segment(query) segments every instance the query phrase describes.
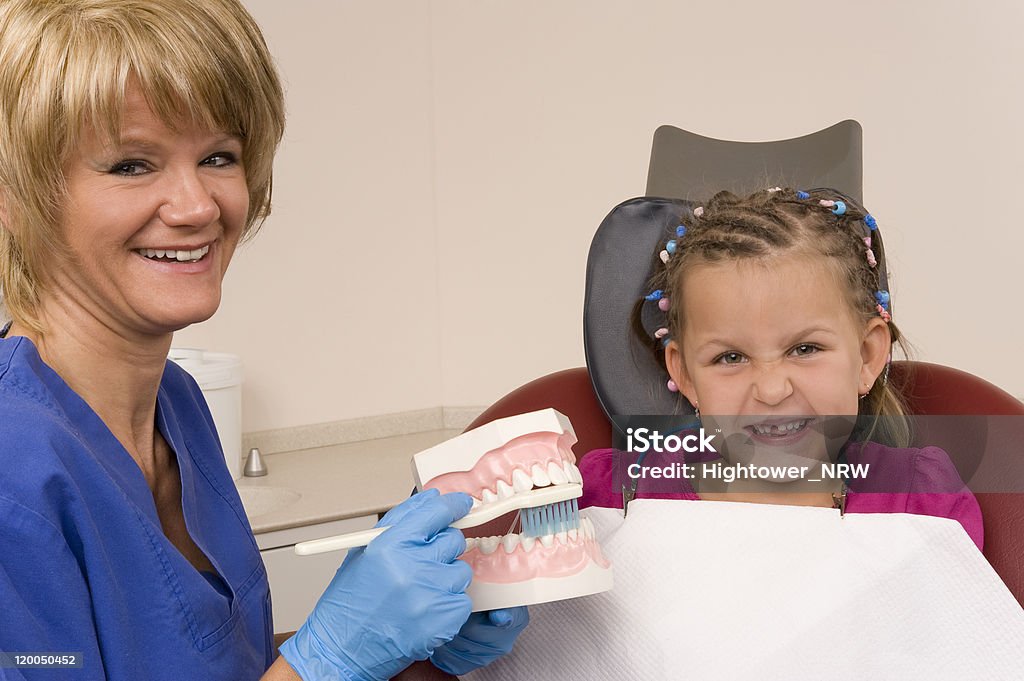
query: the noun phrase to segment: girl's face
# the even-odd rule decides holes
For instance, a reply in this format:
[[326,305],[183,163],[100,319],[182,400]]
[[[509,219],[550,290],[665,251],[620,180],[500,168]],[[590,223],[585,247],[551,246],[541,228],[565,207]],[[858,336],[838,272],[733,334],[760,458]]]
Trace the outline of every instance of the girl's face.
[[709,416],[729,426],[724,432],[726,439],[735,434],[755,445],[786,447],[788,452],[801,449],[800,440],[817,433],[816,453],[821,451],[820,437],[826,430],[825,416],[857,415],[859,395],[866,394],[885,366],[891,343],[890,332],[881,317],[865,321],[852,311],[836,278],[825,265],[805,256],[785,255],[762,261],[743,260],[697,266],[687,272],[682,283],[681,335],[666,346],[666,360],[671,376],[691,403],[698,406],[706,425]]

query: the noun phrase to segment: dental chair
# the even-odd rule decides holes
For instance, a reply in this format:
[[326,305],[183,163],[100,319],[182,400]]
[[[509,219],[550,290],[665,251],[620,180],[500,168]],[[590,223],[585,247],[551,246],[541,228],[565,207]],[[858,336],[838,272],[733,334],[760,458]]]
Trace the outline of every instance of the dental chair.
[[[595,233],[588,259],[583,321],[586,367],[567,369],[532,380],[495,402],[468,427],[473,428],[495,419],[552,406],[570,418],[579,440],[574,449],[578,459],[593,449],[612,447],[612,415],[671,414],[687,409],[664,386],[663,372],[647,351],[630,339],[628,318],[634,301],[643,295],[656,244],[678,223],[678,216],[718,189],[726,188],[742,194],[765,186],[834,187],[857,199],[861,197],[861,128],[855,121],[845,121],[809,136],[776,142],[746,143],[715,140],[664,125],[655,133],[646,197],[629,200],[614,208]],[[956,369],[926,362],[895,361],[889,378],[901,391],[913,415],[958,416],[954,419],[928,419],[928,433],[917,433],[919,442],[944,448],[975,495],[983,513],[985,537],[984,555],[1020,603],[1024,604],[1024,486],[1018,485],[1024,465],[1024,403],[987,381]]]

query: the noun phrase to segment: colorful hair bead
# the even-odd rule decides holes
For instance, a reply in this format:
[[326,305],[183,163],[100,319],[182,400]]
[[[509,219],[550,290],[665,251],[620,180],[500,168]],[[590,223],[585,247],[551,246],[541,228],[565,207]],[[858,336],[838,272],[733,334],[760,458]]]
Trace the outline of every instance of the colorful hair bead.
[[682,238],[686,233],[687,229],[684,225],[680,224],[676,229],[677,238]]
[[865,216],[864,221],[871,231],[877,230],[877,223],[874,217],[869,214]]
[[669,259],[670,259],[670,255],[668,251],[666,250],[662,250],[659,255],[660,258],[662,262],[667,264]]
[[810,198],[810,194],[804,191],[797,191],[796,193],[796,197],[801,200],[805,200]]
[[871,236],[866,236],[868,237],[863,237],[863,241],[867,247],[866,254],[868,265],[873,268],[877,266],[877,261],[874,254],[871,248],[872,242]]
[[818,202],[820,206],[828,208],[835,208],[836,202],[832,200],[825,200],[823,199]]
[[658,289],[653,291],[649,294],[645,296],[645,300],[650,302],[657,301],[661,299],[663,295],[663,291],[660,289]]
[[769,193],[774,193],[782,191],[781,187],[776,186],[776,187],[771,188],[767,189],[768,194]]
[[670,302],[668,298],[663,297],[658,301],[658,305],[659,309],[663,312],[667,312],[670,306]]
[[677,245],[676,240],[670,240],[666,243],[666,247],[665,249],[670,255],[674,255],[676,251]]
[[889,311],[889,307],[891,298],[889,292],[885,290],[880,290],[875,292],[874,296],[876,301],[876,310],[880,317],[887,323],[891,321],[891,316]]
[[846,213],[847,209],[846,203],[842,201],[834,201],[834,207],[832,212],[838,216],[842,216]]
[[704,208],[702,207],[698,207],[693,210],[693,215],[698,218],[702,217],[704,213]]
[[661,339],[667,336],[669,332],[668,328],[662,327],[656,330],[654,335],[656,339]]

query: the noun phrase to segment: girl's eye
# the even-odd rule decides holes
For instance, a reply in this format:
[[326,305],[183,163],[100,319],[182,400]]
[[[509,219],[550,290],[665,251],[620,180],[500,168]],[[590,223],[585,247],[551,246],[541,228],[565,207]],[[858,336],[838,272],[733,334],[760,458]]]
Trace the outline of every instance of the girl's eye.
[[727,352],[718,356],[715,360],[715,364],[737,364],[742,362],[744,358],[741,354],[734,352]]
[[149,169],[146,163],[140,160],[127,160],[116,163],[110,170],[110,173],[125,176],[139,176],[147,173]]
[[791,352],[794,356],[807,356],[816,353],[821,349],[817,346],[812,344],[801,344],[793,348]]
[[236,163],[237,159],[235,155],[229,152],[220,152],[209,157],[202,162],[203,165],[214,167],[222,167],[232,165]]

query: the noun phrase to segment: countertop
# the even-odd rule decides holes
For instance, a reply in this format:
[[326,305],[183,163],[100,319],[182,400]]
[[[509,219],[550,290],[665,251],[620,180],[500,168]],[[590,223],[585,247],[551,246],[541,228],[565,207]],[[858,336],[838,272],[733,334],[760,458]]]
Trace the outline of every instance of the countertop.
[[459,430],[434,430],[424,432],[274,454],[265,456],[268,475],[256,478],[242,477],[237,482],[254,534],[382,513],[408,497],[414,486],[410,461],[414,454],[459,434]]

